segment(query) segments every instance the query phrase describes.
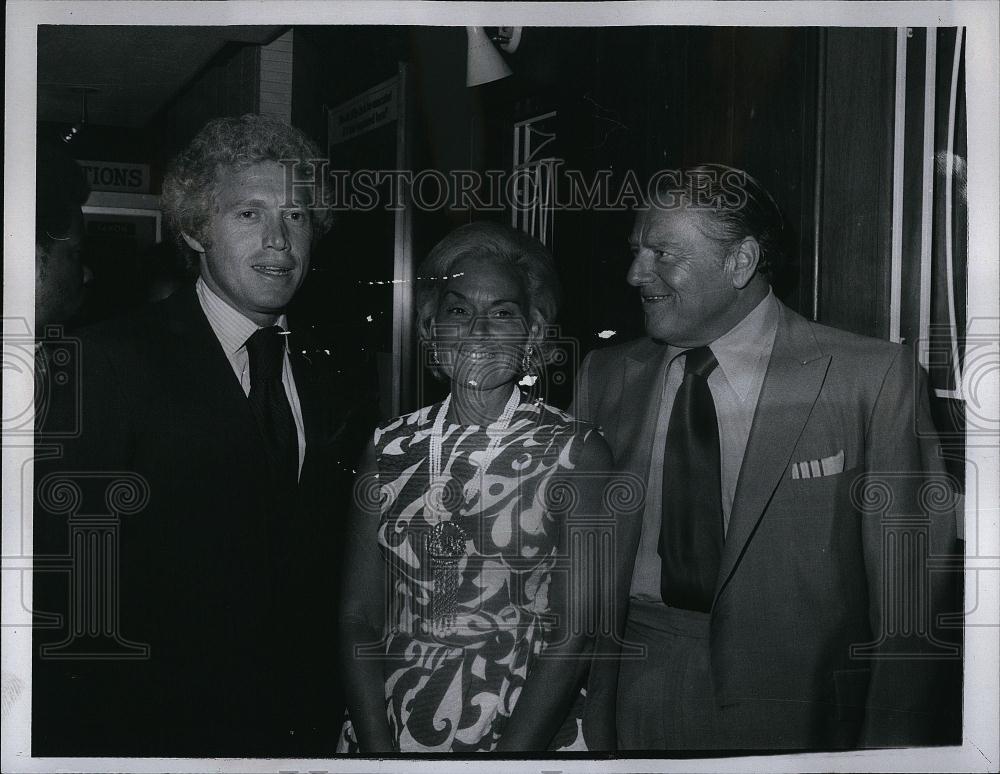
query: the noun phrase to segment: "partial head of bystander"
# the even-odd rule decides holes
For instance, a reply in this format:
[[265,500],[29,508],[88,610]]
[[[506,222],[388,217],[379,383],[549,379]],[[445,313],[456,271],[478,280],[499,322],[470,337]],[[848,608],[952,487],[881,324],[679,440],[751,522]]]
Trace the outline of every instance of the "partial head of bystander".
[[39,140],[36,161],[35,298],[35,329],[41,337],[48,325],[70,323],[83,307],[90,271],[82,261],[83,220],[81,207],[90,191],[81,168],[64,150],[53,143]]

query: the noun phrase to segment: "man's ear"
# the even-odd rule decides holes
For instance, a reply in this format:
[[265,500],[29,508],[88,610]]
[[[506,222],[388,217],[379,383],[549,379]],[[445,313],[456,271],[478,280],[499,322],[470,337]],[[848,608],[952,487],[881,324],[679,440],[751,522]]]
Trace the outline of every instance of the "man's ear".
[[206,252],[205,248],[200,241],[191,236],[185,232],[182,232],[182,236],[187,245],[194,251],[200,254],[204,254]]
[[748,235],[735,248],[732,254],[732,281],[735,288],[742,289],[752,280],[756,273],[760,258],[760,245],[754,237]]

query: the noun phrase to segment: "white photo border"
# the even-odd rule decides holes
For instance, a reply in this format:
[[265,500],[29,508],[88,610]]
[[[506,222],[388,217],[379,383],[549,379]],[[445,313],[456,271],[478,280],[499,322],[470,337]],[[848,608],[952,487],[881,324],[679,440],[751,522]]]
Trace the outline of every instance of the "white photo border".
[[[15,0],[7,3],[4,154],[4,363],[9,336],[24,336],[24,320],[33,320],[34,300],[32,236],[35,127],[37,108],[37,28],[39,24],[212,26],[219,25],[404,25],[643,26],[966,26],[967,34],[969,268],[968,320],[977,322],[979,331],[1000,340],[1000,247],[998,177],[1000,166],[1000,107],[997,102],[1000,5],[994,2],[580,2],[576,3],[332,2],[297,0],[250,2],[168,2],[128,0],[117,2],[34,2]],[[1000,765],[1000,657],[1000,622],[965,630],[964,746],[960,747],[698,759],[529,760],[513,761],[485,757],[472,760],[326,759],[322,760],[30,758],[31,661],[29,628],[16,625],[22,603],[30,605],[30,502],[22,502],[21,483],[31,480],[31,441],[3,438],[3,574],[22,572],[24,583],[3,582],[2,668],[5,690],[10,678],[20,691],[10,704],[4,696],[2,771],[13,772],[89,771],[184,772],[293,772],[472,771],[599,772],[656,771],[996,771]],[[978,607],[1000,611],[1000,529],[998,523],[1000,456],[996,438],[983,445],[969,445],[968,465],[978,468],[978,497],[968,497],[966,519],[978,519],[977,554],[967,556],[966,584],[978,583]],[[3,402],[29,403],[32,385],[4,367]],[[977,395],[984,405],[1000,406],[1000,375],[995,368],[978,386]]]

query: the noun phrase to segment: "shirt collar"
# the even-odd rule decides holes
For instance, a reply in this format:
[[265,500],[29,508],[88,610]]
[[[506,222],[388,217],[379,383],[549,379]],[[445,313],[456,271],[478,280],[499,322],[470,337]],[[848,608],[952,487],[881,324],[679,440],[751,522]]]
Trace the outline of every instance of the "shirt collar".
[[[215,334],[227,355],[231,356],[243,349],[248,338],[261,327],[224,301],[199,277],[196,283],[196,292],[201,306]],[[288,331],[287,317],[283,313],[277,320],[275,324],[283,330]]]
[[[754,380],[757,367],[762,358],[769,356],[774,341],[779,315],[778,302],[770,287],[764,299],[727,333],[709,344],[726,379],[741,401],[745,400]],[[666,358],[670,361],[687,350],[669,345]]]
[[741,400],[745,399],[754,379],[757,367],[762,357],[768,356],[773,346],[778,320],[778,303],[770,287],[764,299],[733,328],[710,345],[728,382]]

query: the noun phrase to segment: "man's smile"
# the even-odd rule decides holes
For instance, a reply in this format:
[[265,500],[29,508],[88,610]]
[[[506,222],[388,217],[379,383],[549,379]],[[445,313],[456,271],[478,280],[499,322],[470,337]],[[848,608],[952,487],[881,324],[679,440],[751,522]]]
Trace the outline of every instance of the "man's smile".
[[273,276],[277,277],[284,276],[291,273],[293,271],[293,267],[289,267],[266,264],[256,264],[252,266],[253,270],[266,276]]

